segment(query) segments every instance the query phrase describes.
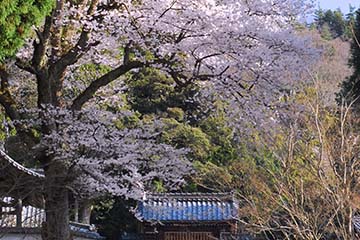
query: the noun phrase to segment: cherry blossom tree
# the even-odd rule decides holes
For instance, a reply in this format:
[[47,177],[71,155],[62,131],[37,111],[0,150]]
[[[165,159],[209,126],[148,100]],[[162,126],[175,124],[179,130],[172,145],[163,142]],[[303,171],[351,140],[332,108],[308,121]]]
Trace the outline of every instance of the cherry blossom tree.
[[[18,69],[11,74],[2,74],[1,82],[0,102],[9,118],[13,120],[20,139],[30,147],[33,158],[45,169],[45,196],[47,220],[44,236],[48,239],[69,239],[67,188],[78,186],[82,193],[108,193],[131,197],[137,197],[151,179],[158,178],[173,186],[181,181],[181,173],[186,172],[187,164],[182,158],[184,150],[176,150],[167,145],[157,144],[156,137],[159,127],[145,125],[138,129],[127,129],[116,125],[122,114],[106,111],[99,105],[97,96],[106,89],[111,89],[113,93],[121,90],[121,81],[130,73],[144,67],[155,67],[173,79],[179,89],[195,82],[202,82],[220,92],[222,97],[238,100],[256,88],[260,98],[264,98],[264,93],[288,83],[286,76],[298,74],[307,67],[306,62],[314,56],[308,40],[298,36],[293,29],[297,16],[304,11],[305,3],[301,0],[180,0],[151,0],[145,1],[121,0],[57,0],[51,15],[47,16],[42,26],[34,30],[35,34],[9,64],[14,63]],[[29,79],[36,85],[37,102],[34,111],[22,111],[31,108],[18,101],[13,86],[20,82],[17,86],[21,88],[24,81]],[[88,64],[107,66],[107,70],[85,83],[74,76],[82,76],[81,67]],[[119,105],[119,99],[107,96],[103,100]],[[29,124],[28,119],[33,119],[35,115],[39,120]]]

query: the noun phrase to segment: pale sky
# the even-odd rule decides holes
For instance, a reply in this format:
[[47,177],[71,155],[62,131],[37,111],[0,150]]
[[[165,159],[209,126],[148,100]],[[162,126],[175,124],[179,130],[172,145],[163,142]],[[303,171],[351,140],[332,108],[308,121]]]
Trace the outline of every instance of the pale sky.
[[316,9],[317,8],[319,4],[322,9],[335,9],[339,7],[342,11],[345,14],[349,12],[349,4],[356,7],[356,9],[360,7],[360,0],[315,0],[316,5]]

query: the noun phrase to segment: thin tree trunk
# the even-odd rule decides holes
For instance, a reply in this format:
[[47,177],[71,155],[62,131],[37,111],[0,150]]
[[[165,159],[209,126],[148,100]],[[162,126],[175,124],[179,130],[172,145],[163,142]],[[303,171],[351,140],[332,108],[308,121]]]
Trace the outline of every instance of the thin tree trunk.
[[80,223],[89,224],[90,224],[90,220],[92,208],[91,202],[88,200],[86,200],[81,203],[79,218]]

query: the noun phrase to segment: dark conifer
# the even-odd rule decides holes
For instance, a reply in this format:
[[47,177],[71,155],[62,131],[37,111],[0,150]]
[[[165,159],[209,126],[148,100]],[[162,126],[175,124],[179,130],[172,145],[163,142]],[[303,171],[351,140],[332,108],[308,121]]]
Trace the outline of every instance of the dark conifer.
[[357,10],[355,15],[356,15],[354,24],[352,30],[352,39],[351,43],[349,65],[353,70],[353,74],[344,81],[340,92],[338,95],[338,102],[340,103],[344,100],[348,103],[357,99],[360,95],[360,10]]

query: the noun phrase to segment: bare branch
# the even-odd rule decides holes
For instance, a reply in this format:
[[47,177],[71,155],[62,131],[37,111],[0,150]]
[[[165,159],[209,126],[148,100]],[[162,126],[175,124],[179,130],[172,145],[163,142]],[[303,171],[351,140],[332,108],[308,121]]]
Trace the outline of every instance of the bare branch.
[[126,73],[132,70],[132,69],[139,68],[145,66],[145,64],[136,60],[125,65],[121,65],[121,66],[111,71],[99,78],[94,81],[75,99],[72,104],[71,109],[76,110],[80,110],[85,103],[93,97],[97,90],[115,80]]

